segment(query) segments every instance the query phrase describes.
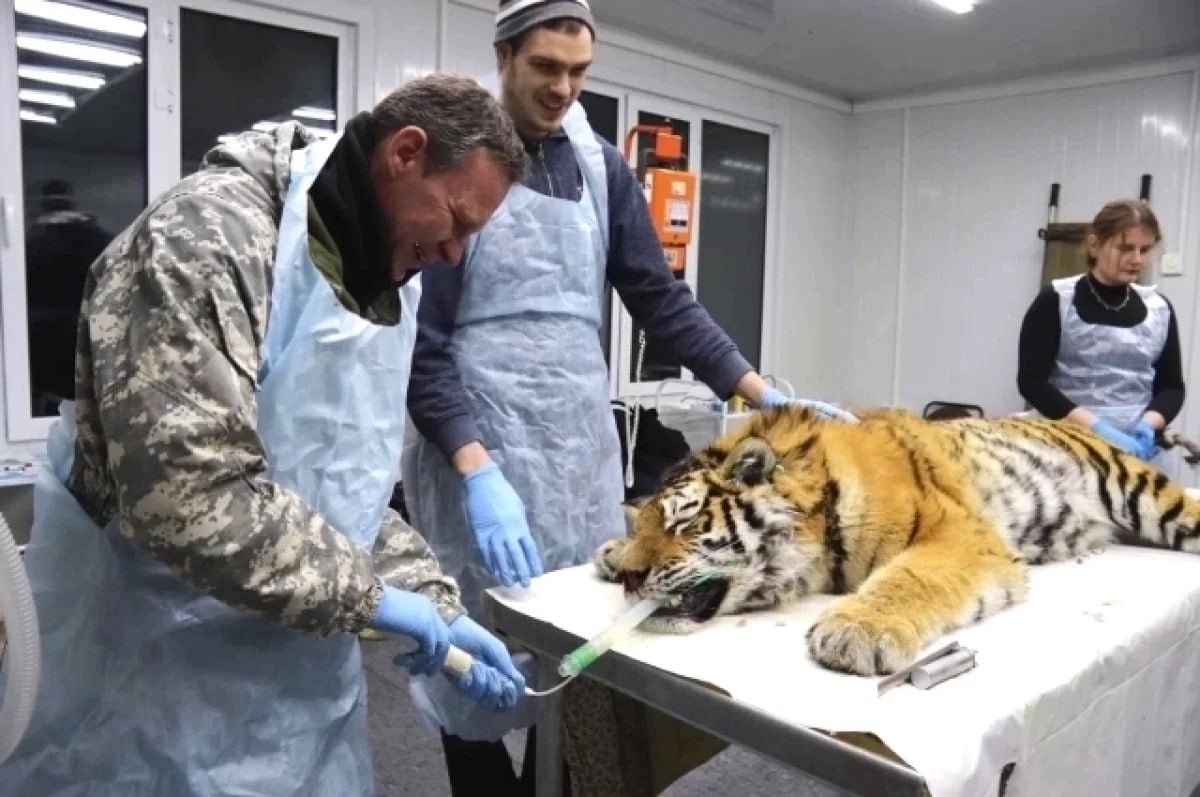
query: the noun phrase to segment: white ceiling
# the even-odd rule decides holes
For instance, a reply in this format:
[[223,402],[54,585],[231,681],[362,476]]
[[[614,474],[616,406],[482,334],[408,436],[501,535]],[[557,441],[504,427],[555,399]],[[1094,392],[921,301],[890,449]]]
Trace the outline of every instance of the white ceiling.
[[1200,0],[981,0],[972,12],[958,16],[927,0],[596,0],[591,4],[599,22],[674,44],[852,102],[1100,67],[1108,67],[1171,56],[1200,53]]

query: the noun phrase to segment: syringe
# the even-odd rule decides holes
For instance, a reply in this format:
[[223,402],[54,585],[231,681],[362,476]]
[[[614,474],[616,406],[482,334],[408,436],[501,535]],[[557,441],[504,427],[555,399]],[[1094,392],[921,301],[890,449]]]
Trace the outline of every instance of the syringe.
[[[646,598],[627,610],[602,632],[565,656],[560,663],[558,673],[567,680],[547,692],[537,692],[526,686],[525,693],[530,696],[544,696],[559,689],[593,663],[655,611],[662,604],[658,600]],[[474,660],[469,653],[451,645],[443,665],[444,670],[460,677],[469,670]]]
[[560,663],[558,674],[565,678],[573,678],[611,648],[617,642],[634,629],[661,605],[660,601],[649,598],[645,598],[625,612],[611,625],[595,637],[565,656]]

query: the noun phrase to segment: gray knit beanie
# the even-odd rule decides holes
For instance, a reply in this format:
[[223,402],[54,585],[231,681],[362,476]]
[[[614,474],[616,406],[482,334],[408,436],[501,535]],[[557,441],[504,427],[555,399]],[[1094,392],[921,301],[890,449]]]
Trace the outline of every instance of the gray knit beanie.
[[494,43],[498,44],[522,33],[535,26],[552,20],[568,18],[578,20],[589,28],[594,40],[595,34],[595,27],[588,0],[500,0],[499,10],[496,17],[496,30]]

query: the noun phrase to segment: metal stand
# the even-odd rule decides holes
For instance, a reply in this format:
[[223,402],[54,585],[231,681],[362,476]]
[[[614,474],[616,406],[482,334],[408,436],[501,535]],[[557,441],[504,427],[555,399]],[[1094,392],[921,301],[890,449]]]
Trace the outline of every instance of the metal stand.
[[[561,710],[562,692],[558,691],[548,696],[538,698],[536,717],[536,797],[562,797],[564,779]],[[538,690],[553,688],[561,679],[557,672],[556,660],[539,653],[536,657]]]

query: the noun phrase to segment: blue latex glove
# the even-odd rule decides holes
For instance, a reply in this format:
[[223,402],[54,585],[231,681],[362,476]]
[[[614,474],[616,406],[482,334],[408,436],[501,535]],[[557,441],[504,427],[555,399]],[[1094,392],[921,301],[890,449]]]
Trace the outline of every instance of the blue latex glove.
[[518,582],[528,588],[531,578],[541,575],[542,567],[536,545],[529,531],[524,504],[494,462],[489,462],[464,477],[465,510],[485,568],[501,585],[510,586]]
[[1099,435],[1115,446],[1134,456],[1140,456],[1141,446],[1134,438],[1123,432],[1106,420],[1099,418],[1092,424],[1091,430]]
[[470,670],[462,676],[445,675],[459,691],[487,707],[500,710],[512,708],[525,693],[525,679],[513,662],[504,644],[494,636],[465,615],[461,615],[450,624],[450,640],[452,644],[468,653],[475,659]]
[[763,408],[777,407],[790,404],[807,407],[824,416],[857,424],[858,419],[852,414],[834,405],[822,401],[789,398],[779,390],[771,387],[760,399],[759,406]]
[[447,654],[450,642],[450,630],[438,613],[434,604],[423,595],[384,585],[382,598],[369,626],[375,630],[409,637],[417,643],[417,650],[402,654],[395,659],[395,663],[413,674],[433,675],[439,672]]
[[1148,461],[1153,459],[1159,452],[1156,442],[1156,430],[1146,420],[1142,420],[1137,423],[1132,431],[1132,437],[1139,446],[1139,456]]

